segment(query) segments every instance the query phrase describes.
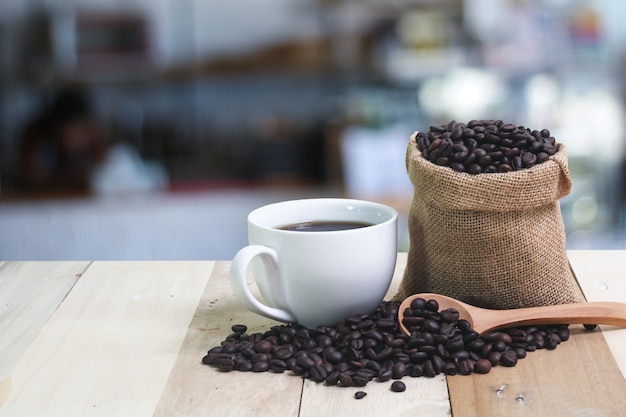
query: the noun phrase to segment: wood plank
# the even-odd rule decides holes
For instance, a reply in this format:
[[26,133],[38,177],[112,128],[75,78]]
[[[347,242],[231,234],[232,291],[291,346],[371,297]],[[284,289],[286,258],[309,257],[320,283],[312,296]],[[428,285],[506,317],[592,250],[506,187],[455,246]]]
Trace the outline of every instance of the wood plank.
[[[588,332],[580,326],[571,326],[572,334],[569,340],[552,351],[540,350],[530,353],[513,368],[495,367],[486,375],[455,376],[447,378],[452,407],[453,416],[474,417],[500,416],[567,417],[582,415],[589,416],[617,416],[623,413],[623,399],[626,395],[626,385],[605,342],[601,332]],[[497,389],[505,387],[500,395]]]
[[89,262],[2,262],[0,268],[0,384],[30,345],[43,326],[54,312],[81,275],[89,265]]
[[[350,410],[350,414],[364,417],[371,416],[376,417],[384,415],[420,415],[432,417],[450,416],[450,404],[445,377],[439,376],[435,378],[414,378],[406,377],[402,380],[408,388],[404,393],[394,393],[390,391],[390,386],[393,381],[383,383],[371,382],[364,388],[347,388],[329,387],[309,381],[305,382],[302,398],[301,417],[333,415],[339,410]],[[393,280],[384,299],[390,299],[397,293],[407,261],[407,253],[401,252],[398,256]],[[367,393],[366,397],[358,401],[354,399],[354,393],[359,390]]]
[[[613,301],[626,303],[626,257],[626,252],[622,251],[572,251],[568,252],[570,263],[585,296],[588,301]],[[625,379],[626,377],[626,337],[626,329],[609,326],[601,326],[604,337]]]
[[[613,355],[617,346],[610,349],[605,338],[608,332],[589,332],[578,326],[571,326],[572,337],[553,351],[542,350],[531,353],[513,368],[496,367],[487,375],[456,376],[447,378],[453,414],[470,417],[499,416],[546,416],[598,415],[623,415],[623,399],[626,395],[626,383]],[[581,283],[586,296],[591,301],[588,290],[592,287],[602,288],[601,283],[608,283],[616,289],[615,299],[603,298],[603,300],[625,302],[626,290],[615,281],[620,273],[624,275],[626,265],[618,267],[614,258],[619,254],[596,251],[585,253],[574,251],[568,253],[572,267]],[[497,390],[504,386],[504,390],[499,396]]]
[[[446,383],[446,379],[442,374],[434,378],[417,378],[405,377],[401,380],[407,387],[405,392],[399,393],[392,392],[390,388],[392,381],[382,383],[373,381],[361,388],[352,387],[348,388],[330,387],[310,381],[305,382],[302,398],[301,417],[309,417],[342,415],[369,416],[373,417],[388,416],[427,416],[431,417],[450,416],[450,405]],[[360,400],[355,400],[354,395],[358,391],[363,391],[367,393],[366,397]]]
[[[348,410],[355,415],[366,416],[388,415],[413,410],[419,410],[432,417],[451,415],[445,378],[410,378],[406,382],[408,391],[415,394],[401,397],[389,392],[390,383],[371,383],[361,389],[369,393],[365,400],[357,401],[352,397],[358,389],[330,387],[307,380],[303,382],[300,378],[287,374],[262,373],[258,374],[233,372],[224,374],[198,362],[210,347],[217,345],[230,333],[229,327],[233,324],[247,324],[249,333],[261,332],[278,323],[250,312],[234,298],[228,279],[230,262],[220,262],[216,266],[191,325],[178,358],[154,416],[188,415],[193,416],[221,416],[226,415],[249,416],[267,415],[284,416],[308,416],[333,415],[339,410]],[[393,282],[385,298],[391,298],[397,290],[406,262],[406,253],[400,253],[398,259]]]
[[41,331],[7,378],[6,401],[0,408],[0,416],[30,416],[47,415],[70,416],[106,416],[117,415],[148,416],[152,414],[176,358],[213,266],[215,262],[95,262],[87,270]]
[[248,326],[248,333],[264,332],[277,323],[247,310],[234,296],[230,286],[229,277],[230,262],[218,262],[205,289],[182,346],[181,351],[153,416],[170,416],[174,415],[197,416],[297,416],[298,412],[303,382],[300,378],[285,374],[263,373],[243,373],[239,372],[223,373],[200,363],[209,348],[219,345],[231,332],[230,327],[234,324],[244,324]]

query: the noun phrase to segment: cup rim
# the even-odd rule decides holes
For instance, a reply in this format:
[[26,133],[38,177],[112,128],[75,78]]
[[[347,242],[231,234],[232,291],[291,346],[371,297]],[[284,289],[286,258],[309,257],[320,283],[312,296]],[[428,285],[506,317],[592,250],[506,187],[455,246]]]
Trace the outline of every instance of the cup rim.
[[[387,224],[396,221],[398,217],[398,212],[393,208],[385,204],[361,199],[343,198],[327,198],[308,198],[302,199],[286,200],[268,204],[255,209],[248,214],[247,219],[249,225],[266,230],[270,230],[277,233],[298,234],[303,234],[299,231],[279,229],[280,224],[274,224],[270,225],[259,221],[259,217],[268,210],[281,206],[292,206],[314,204],[335,203],[339,205],[344,205],[349,210],[349,206],[356,205],[362,205],[370,208],[377,209],[386,216],[383,221],[370,225],[365,229],[370,229],[373,227],[382,227]],[[341,234],[352,233],[362,231],[362,228],[315,232],[316,235]],[[301,222],[319,220],[326,220],[317,218],[303,218],[299,217],[298,220],[289,221],[287,218],[283,225],[291,224]]]

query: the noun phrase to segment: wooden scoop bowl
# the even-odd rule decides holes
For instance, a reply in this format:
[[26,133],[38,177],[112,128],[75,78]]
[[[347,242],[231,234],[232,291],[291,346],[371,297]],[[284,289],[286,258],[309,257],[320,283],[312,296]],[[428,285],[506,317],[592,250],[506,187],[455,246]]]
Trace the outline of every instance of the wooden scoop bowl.
[[405,309],[410,307],[412,301],[418,297],[427,300],[436,300],[439,305],[439,311],[450,308],[458,310],[461,319],[467,320],[475,331],[480,334],[492,330],[509,327],[533,325],[564,324],[602,324],[620,326],[626,326],[626,303],[612,302],[588,302],[535,307],[505,310],[495,310],[476,307],[446,296],[432,293],[420,293],[408,297],[401,303],[398,314],[399,323],[402,331],[406,334],[411,334],[403,323]]

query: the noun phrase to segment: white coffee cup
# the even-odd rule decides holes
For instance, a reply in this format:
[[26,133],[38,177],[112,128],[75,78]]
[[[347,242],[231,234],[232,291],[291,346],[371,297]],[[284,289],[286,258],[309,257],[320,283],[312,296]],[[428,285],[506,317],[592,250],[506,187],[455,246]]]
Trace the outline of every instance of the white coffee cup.
[[[247,218],[249,245],[240,250],[233,259],[230,271],[231,285],[236,296],[251,311],[282,322],[296,322],[310,328],[320,325],[333,325],[353,314],[372,312],[383,299],[390,285],[395,266],[397,253],[397,213],[393,208],[374,202],[350,199],[317,198],[282,202],[268,205],[252,211]],[[348,230],[316,231],[283,230],[285,226],[313,222],[357,222],[369,225]],[[263,300],[257,299],[248,288],[248,272],[250,268]]]

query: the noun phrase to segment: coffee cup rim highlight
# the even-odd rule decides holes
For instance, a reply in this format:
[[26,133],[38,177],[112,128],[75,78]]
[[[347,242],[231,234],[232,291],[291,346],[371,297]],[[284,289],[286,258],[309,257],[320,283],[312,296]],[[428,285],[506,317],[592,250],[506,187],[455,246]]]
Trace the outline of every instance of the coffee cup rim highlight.
[[[395,209],[385,204],[366,200],[343,198],[309,198],[303,199],[287,200],[269,204],[258,208],[249,213],[247,219],[248,223],[262,229],[278,233],[295,234],[302,234],[302,231],[286,230],[279,228],[291,224],[319,221],[366,221],[372,224],[366,227],[342,230],[318,231],[313,233],[323,235],[334,234],[357,233],[366,229],[381,227],[385,224],[398,218],[398,214]],[[337,209],[332,216],[328,214],[316,216],[300,215],[293,210],[299,207],[310,209],[312,205],[319,205],[325,208],[334,204]],[[271,221],[269,218],[280,219],[280,221]],[[356,217],[354,213],[360,213]]]

